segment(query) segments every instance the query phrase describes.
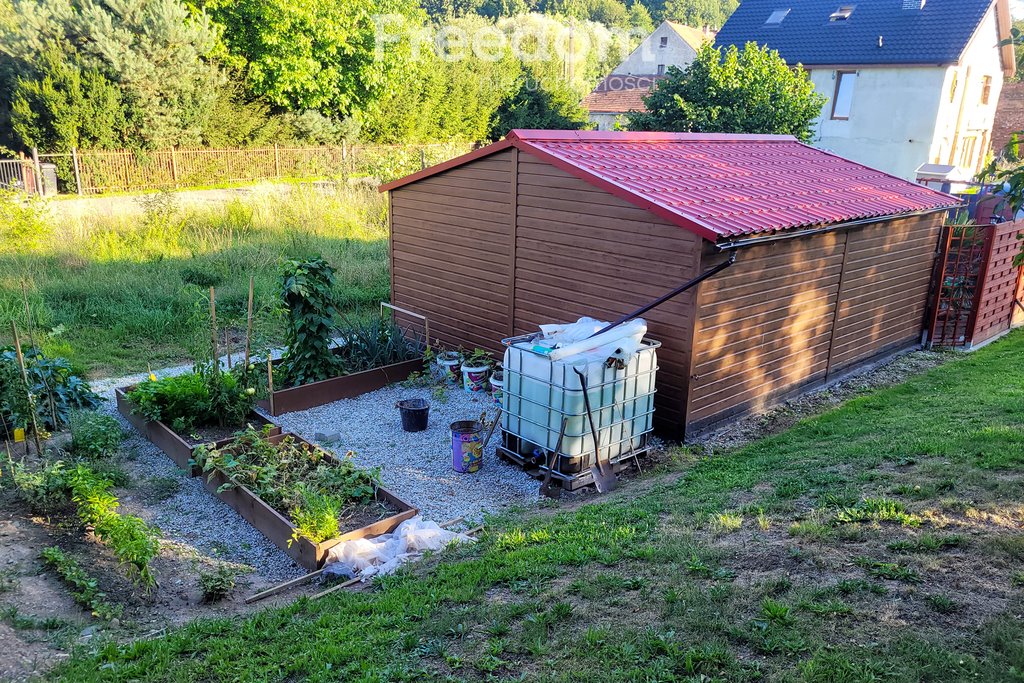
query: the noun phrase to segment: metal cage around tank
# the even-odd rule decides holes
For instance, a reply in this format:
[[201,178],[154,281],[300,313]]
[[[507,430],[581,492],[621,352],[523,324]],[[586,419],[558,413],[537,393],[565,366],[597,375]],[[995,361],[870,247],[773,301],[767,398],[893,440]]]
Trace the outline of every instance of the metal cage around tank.
[[594,422],[602,455],[617,467],[649,451],[653,421],[659,341],[644,338],[640,348],[624,363],[595,361],[583,362],[570,359],[553,362],[542,352],[530,347],[538,335],[532,334],[504,339],[504,393],[502,398],[501,439],[497,452],[522,466],[535,466],[542,472],[547,470],[548,456],[556,447],[563,417],[567,419],[567,429],[556,457],[552,475],[570,489],[590,484],[590,471],[594,458],[594,443],[584,401],[582,384],[574,369],[584,369]]

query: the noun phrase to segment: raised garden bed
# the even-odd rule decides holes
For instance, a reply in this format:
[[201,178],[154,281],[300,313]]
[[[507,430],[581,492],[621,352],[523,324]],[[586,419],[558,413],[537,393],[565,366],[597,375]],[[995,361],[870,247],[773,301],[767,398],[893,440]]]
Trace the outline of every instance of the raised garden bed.
[[[276,416],[289,412],[304,410],[346,398],[352,398],[384,387],[389,384],[406,380],[413,372],[422,372],[425,363],[421,357],[411,360],[315,382],[273,391],[267,399],[261,401],[257,404],[271,415]],[[281,361],[275,361],[275,366]]]
[[[418,510],[380,486],[375,487],[374,503],[370,505],[354,504],[364,508],[361,514],[351,515],[342,534],[317,543],[297,534],[297,528],[289,518],[268,504],[246,486],[236,484],[232,485],[221,470],[215,469],[204,475],[204,483],[208,490],[228,505],[301,566],[310,571],[318,569],[323,563],[330,549],[339,543],[355,539],[375,537],[392,531],[404,521],[418,514]],[[290,437],[294,442],[324,454],[326,459],[335,460],[334,456],[294,434],[280,432],[268,436],[267,441],[276,444]]]
[[[193,440],[182,436],[161,421],[150,420],[133,412],[134,404],[128,399],[127,394],[135,385],[115,389],[115,397],[118,410],[135,428],[176,463],[178,467],[193,476],[197,476],[202,472],[191,464],[194,452],[196,448],[207,443],[213,443],[218,447],[229,444],[233,437],[233,433],[212,434],[209,440]],[[271,434],[281,434],[281,428],[272,425],[267,419],[254,412],[249,415],[247,422],[255,427],[270,425]],[[231,432],[238,430],[225,430]]]

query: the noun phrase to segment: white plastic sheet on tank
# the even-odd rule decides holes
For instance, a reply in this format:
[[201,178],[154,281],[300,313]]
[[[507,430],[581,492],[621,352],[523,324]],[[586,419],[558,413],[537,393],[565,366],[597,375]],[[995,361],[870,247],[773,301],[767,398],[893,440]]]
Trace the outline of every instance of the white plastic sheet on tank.
[[473,538],[464,534],[444,529],[434,522],[425,520],[420,516],[416,516],[401,523],[393,532],[372,538],[356,539],[340,543],[330,549],[325,564],[341,563],[348,567],[364,581],[375,575],[384,575],[392,573],[403,563],[418,556],[428,550],[441,550],[451,543],[474,542]]
[[[647,329],[645,321],[637,319],[596,337],[590,338],[608,323],[582,317],[577,323],[541,326],[541,334],[509,339],[504,358],[503,430],[520,438],[528,449],[531,444],[550,450],[554,449],[563,416],[569,420],[560,453],[569,457],[592,454],[594,446],[577,369],[586,375],[591,406],[603,454],[613,459],[642,447],[646,435],[652,430],[658,342],[643,339]],[[621,363],[608,363],[609,358]]]

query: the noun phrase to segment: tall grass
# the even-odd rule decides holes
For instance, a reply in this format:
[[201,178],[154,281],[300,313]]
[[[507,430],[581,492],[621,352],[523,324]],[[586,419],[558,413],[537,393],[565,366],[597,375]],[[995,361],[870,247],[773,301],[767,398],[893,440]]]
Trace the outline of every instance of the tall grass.
[[[254,276],[259,335],[272,344],[280,333],[276,314],[279,261],[322,254],[337,270],[338,298],[346,312],[367,307],[388,296],[386,202],[375,190],[365,187],[345,187],[335,190],[298,186],[286,191],[257,194],[209,207],[180,206],[174,195],[160,194],[125,200],[128,210],[112,217],[67,218],[56,204],[0,212],[0,236],[19,234],[17,227],[32,219],[32,238],[0,248],[0,317],[26,325],[21,286],[26,285],[37,338],[48,351],[67,356],[92,374],[135,372],[188,358],[197,339],[208,334],[201,319],[208,306],[208,287],[217,288],[219,322],[243,328],[249,275]],[[0,332],[9,341],[8,324]],[[10,197],[0,197],[0,202],[17,201]]]

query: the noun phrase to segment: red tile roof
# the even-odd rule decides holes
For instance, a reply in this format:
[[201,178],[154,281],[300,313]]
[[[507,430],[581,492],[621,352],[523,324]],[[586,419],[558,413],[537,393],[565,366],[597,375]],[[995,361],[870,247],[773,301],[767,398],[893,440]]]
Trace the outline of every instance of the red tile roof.
[[503,140],[463,156],[382,186],[381,191],[391,190],[513,146],[711,241],[721,241],[740,236],[826,226],[840,223],[938,210],[959,204],[958,199],[806,145],[790,136],[582,131],[514,130]]
[[643,98],[648,95],[655,82],[665,76],[651,75],[620,75],[612,74],[601,81],[595,89],[583,99],[582,106],[592,113],[625,113],[631,111],[647,111]]

